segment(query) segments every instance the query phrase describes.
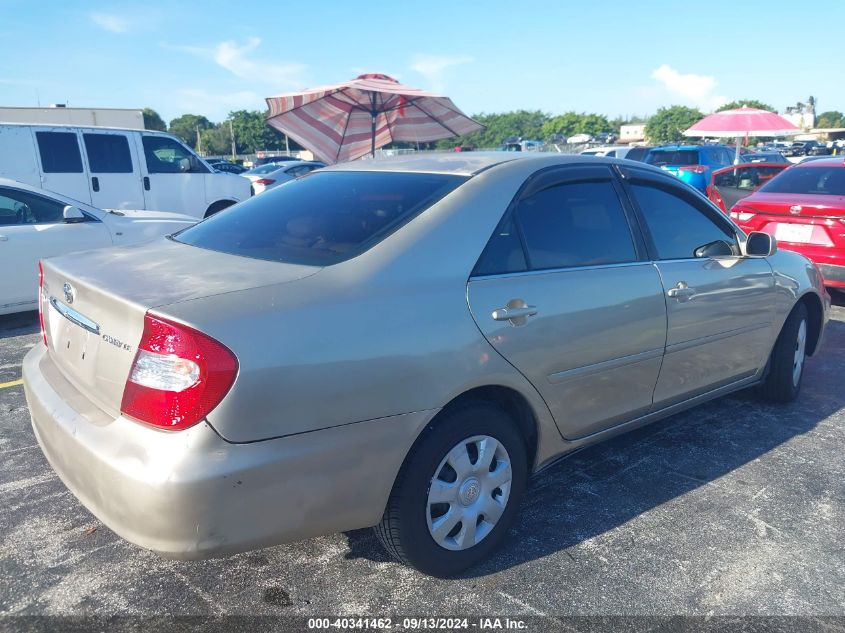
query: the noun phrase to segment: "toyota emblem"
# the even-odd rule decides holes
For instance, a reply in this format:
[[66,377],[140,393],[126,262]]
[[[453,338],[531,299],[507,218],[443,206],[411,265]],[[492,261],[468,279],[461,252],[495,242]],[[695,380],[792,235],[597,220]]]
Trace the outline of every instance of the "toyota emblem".
[[63,287],[63,291],[65,299],[68,304],[72,304],[74,300],[75,296],[75,292],[73,286],[68,283],[64,283]]
[[791,214],[796,215],[800,214],[802,210],[802,206],[800,205],[792,205],[789,210]]

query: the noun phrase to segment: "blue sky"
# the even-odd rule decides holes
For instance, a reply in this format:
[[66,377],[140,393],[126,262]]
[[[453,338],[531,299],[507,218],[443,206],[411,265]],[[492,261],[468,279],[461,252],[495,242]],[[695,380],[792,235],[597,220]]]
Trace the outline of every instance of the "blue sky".
[[[695,105],[708,112],[728,99],[757,98],[781,109],[814,94],[821,110],[845,110],[841,47],[845,0],[814,0],[811,6],[782,0],[638,1],[440,1],[410,2],[371,0],[357,3],[328,0],[305,2],[128,2],[0,0],[0,38],[5,48],[0,60],[0,106],[60,103],[82,107],[153,107],[167,120],[190,111],[220,122],[231,109],[263,109],[265,96],[348,79],[362,72],[387,72],[407,84],[448,94],[467,113],[492,112],[521,108],[550,112],[593,111],[611,116],[650,113],[665,104]],[[825,24],[834,29],[825,37]]]

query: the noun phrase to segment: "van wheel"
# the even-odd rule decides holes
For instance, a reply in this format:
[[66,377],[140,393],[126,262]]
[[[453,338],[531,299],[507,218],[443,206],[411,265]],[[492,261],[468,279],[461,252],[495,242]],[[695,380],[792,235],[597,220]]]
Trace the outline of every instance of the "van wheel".
[[772,401],[784,403],[791,402],[796,399],[800,390],[806,355],[806,347],[808,331],[808,313],[805,305],[802,301],[796,305],[788,317],[778,337],[770,357],[769,372],[762,386],[762,393],[765,398]]
[[204,217],[207,218],[217,213],[222,210],[231,206],[236,203],[232,201],[224,200],[226,201],[218,201],[209,206],[206,212]]
[[390,554],[398,560],[428,574],[442,577],[454,575],[488,557],[504,539],[517,511],[526,483],[528,468],[525,441],[508,415],[492,404],[477,402],[443,413],[406,459],[396,480],[381,523],[374,528],[379,539]]

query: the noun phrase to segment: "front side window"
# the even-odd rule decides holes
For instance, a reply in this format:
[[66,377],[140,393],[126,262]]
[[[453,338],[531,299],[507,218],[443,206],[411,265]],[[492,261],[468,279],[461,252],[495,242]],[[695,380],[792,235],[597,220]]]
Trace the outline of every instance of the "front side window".
[[77,136],[75,132],[49,132],[37,131],[36,136],[42,167],[43,173],[83,173],[83,166]]
[[127,136],[117,134],[104,134],[84,133],[83,136],[90,169],[91,173],[133,173],[133,168]]
[[729,244],[732,252],[737,253],[735,233],[728,226],[709,217],[701,210],[683,198],[656,186],[644,184],[633,184],[631,188],[652,239],[659,259],[664,260],[695,258],[697,250],[704,246],[721,241]]
[[63,222],[63,204],[31,193],[8,188],[0,188],[0,226],[9,225],[41,224]]
[[619,198],[610,181],[566,183],[544,189],[520,201],[516,210],[516,218],[524,239],[529,267],[534,270],[631,262],[636,260],[636,253],[627,220]]
[[148,173],[186,173],[194,171],[198,173],[207,173],[206,169],[194,159],[194,155],[186,148],[174,139],[162,136],[144,135],[142,141]]
[[177,234],[174,239],[194,246],[241,256],[265,260],[317,266],[325,266],[342,262],[365,252],[466,181],[464,176],[419,173],[338,171],[334,172],[318,172],[306,178],[291,181],[287,184],[251,198]]

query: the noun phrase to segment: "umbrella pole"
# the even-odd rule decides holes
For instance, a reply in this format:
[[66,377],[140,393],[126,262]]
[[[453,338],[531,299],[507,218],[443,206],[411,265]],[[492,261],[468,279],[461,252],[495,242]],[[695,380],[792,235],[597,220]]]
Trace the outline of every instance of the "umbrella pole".
[[375,154],[376,134],[376,117],[374,113],[371,118],[371,130],[372,134],[371,143],[371,155],[374,159]]
[[741,156],[740,147],[740,143],[742,139],[743,138],[739,136],[737,137],[736,146],[736,150],[734,164],[737,165],[740,163],[740,154]]

